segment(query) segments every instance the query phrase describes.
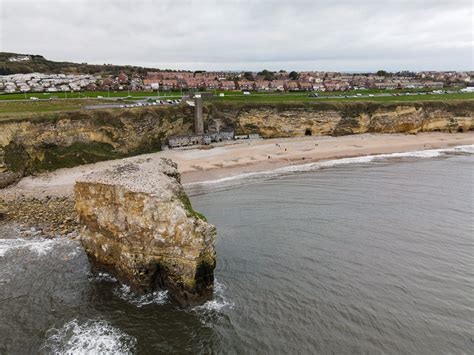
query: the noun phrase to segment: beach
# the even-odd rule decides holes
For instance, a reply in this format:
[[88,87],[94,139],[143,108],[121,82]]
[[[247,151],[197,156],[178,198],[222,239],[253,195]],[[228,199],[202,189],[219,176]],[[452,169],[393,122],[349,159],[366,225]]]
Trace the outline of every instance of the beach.
[[[153,159],[168,158],[176,162],[184,184],[215,180],[249,173],[269,171],[287,166],[307,164],[320,161],[362,156],[448,148],[456,146],[474,144],[474,133],[443,133],[433,132],[414,135],[396,134],[365,134],[336,137],[322,136],[252,140],[231,142],[214,146],[206,146],[199,148],[176,150],[169,150],[123,159],[125,161],[134,161],[142,159]],[[52,172],[26,177],[13,186],[0,190],[0,198],[7,201],[21,198],[72,197],[74,184],[77,179],[87,173],[112,166],[119,161],[112,160],[63,169]]]

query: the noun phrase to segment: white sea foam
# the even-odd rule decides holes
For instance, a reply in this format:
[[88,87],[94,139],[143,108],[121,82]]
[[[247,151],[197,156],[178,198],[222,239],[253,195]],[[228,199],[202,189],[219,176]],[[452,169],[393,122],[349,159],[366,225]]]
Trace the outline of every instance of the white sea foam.
[[74,258],[82,253],[83,251],[82,247],[81,247],[78,245],[74,250],[69,252],[67,255],[69,258]]
[[334,167],[355,164],[364,164],[376,161],[381,161],[396,158],[435,158],[447,154],[455,154],[459,153],[466,154],[474,154],[474,145],[464,145],[451,148],[443,149],[434,149],[395,153],[383,154],[328,160],[305,164],[297,165],[293,165],[266,171],[247,173],[201,182],[184,184],[186,188],[190,189],[215,185],[223,185],[236,183],[240,180],[246,180],[260,178],[269,178],[295,172],[305,172]]
[[168,291],[154,291],[154,292],[142,295],[136,293],[131,290],[130,286],[126,285],[122,285],[114,289],[114,294],[120,298],[138,307],[143,307],[143,306],[152,304],[161,305],[165,304],[169,302]]
[[225,296],[225,285],[215,280],[214,285],[214,292],[213,299],[206,302],[202,305],[193,307],[191,310],[192,312],[196,313],[201,323],[207,326],[211,326],[221,319],[223,315],[223,311],[233,309],[235,304],[231,301]]
[[117,282],[117,279],[111,275],[105,272],[99,272],[97,273],[91,273],[89,277],[89,281],[94,282],[109,282],[113,283]]
[[54,239],[50,239],[40,238],[28,239],[16,238],[14,239],[0,239],[0,257],[4,256],[8,253],[15,251],[15,250],[26,249],[35,254],[41,256],[46,254],[52,250],[56,246],[62,243],[62,240]]
[[465,153],[470,154],[474,154],[474,145],[464,145],[462,146],[458,146],[448,149],[446,149],[446,152],[450,153],[451,152]]
[[134,352],[137,340],[119,329],[102,320],[91,320],[81,323],[75,319],[65,324],[61,329],[53,328],[47,332],[47,338],[41,349],[47,353],[60,354],[131,354]]

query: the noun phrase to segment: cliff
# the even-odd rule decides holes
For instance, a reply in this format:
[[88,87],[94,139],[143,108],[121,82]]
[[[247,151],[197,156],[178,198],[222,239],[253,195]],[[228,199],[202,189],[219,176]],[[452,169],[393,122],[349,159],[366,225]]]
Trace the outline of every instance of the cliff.
[[128,110],[86,110],[34,116],[29,119],[17,120],[13,119],[0,121],[0,189],[14,182],[23,176],[45,171],[49,171],[61,168],[136,155],[160,150],[162,139],[171,135],[184,134],[192,130],[193,114],[191,107],[183,106],[179,107],[159,107]]
[[474,101],[455,101],[449,102],[421,101],[419,102],[393,103],[348,102],[297,103],[247,104],[223,103],[215,104],[213,108],[214,116],[229,122],[233,122],[241,133],[258,133],[265,138],[302,136],[307,135],[330,135],[335,136],[364,133],[412,133],[433,131],[454,132],[465,132],[474,128]]
[[[193,128],[193,112],[191,107],[182,105],[176,106],[105,110],[86,110],[32,117],[28,119],[0,121],[0,188],[17,181],[22,176],[55,169],[156,151],[160,149],[162,141],[171,135],[191,133]],[[413,133],[430,131],[463,132],[474,129],[474,101],[430,101],[390,103],[356,102],[232,103],[214,101],[207,102],[204,108],[205,129],[219,121],[225,125],[235,126],[237,133],[258,133],[265,138],[311,135],[344,135],[362,133]]]
[[215,252],[214,247],[215,227],[206,222],[205,218],[193,210],[189,201],[180,183],[180,178],[175,164],[169,160],[161,159],[159,164],[149,159],[130,163],[117,164],[113,169],[91,173],[75,184],[75,206],[81,224],[85,225],[81,233],[81,242],[93,266],[107,271],[140,292],[150,292],[156,289],[167,289],[180,304],[195,304],[211,298],[213,291],[213,271],[215,267]]

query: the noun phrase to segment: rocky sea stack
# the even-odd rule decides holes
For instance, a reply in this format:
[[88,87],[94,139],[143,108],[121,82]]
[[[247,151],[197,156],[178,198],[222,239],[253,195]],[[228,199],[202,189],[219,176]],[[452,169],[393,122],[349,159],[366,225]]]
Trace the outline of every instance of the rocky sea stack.
[[148,292],[158,289],[167,289],[179,304],[188,305],[198,304],[212,297],[214,278],[213,274],[216,262],[214,243],[216,232],[215,227],[207,222],[203,216],[193,210],[180,182],[180,178],[175,162],[162,158],[158,164],[150,159],[141,159],[132,163],[119,163],[111,169],[91,173],[75,183],[75,205],[80,223],[84,226],[81,232],[81,242],[94,268],[107,271],[139,292]]

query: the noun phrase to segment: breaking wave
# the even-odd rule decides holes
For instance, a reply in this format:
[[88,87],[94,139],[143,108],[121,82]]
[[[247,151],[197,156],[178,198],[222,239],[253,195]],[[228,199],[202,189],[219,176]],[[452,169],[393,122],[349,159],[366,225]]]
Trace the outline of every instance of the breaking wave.
[[0,257],[2,257],[9,253],[23,249],[27,249],[27,250],[40,256],[46,255],[49,252],[56,246],[65,243],[69,242],[69,240],[39,238],[30,239],[15,238],[13,239],[0,239]]
[[120,298],[137,307],[141,307],[152,304],[161,305],[165,304],[169,302],[168,291],[154,291],[154,292],[142,295],[136,293],[131,290],[130,286],[122,284],[114,290],[114,294]]
[[63,354],[133,354],[137,342],[136,338],[129,335],[105,321],[99,320],[91,320],[81,323],[75,319],[65,324],[61,329],[51,329],[46,333],[47,338],[41,349],[44,353]]
[[252,180],[276,177],[295,172],[308,172],[328,168],[353,164],[363,164],[401,158],[434,158],[446,155],[457,155],[455,154],[469,155],[474,154],[474,145],[463,145],[451,148],[443,149],[431,149],[406,152],[370,155],[356,157],[335,159],[297,165],[293,165],[266,171],[247,173],[222,178],[214,180],[185,184],[186,188],[191,195],[196,191],[200,193],[204,192],[208,189],[212,190],[218,187],[234,186],[246,183]]
[[107,282],[114,283],[119,281],[116,278],[109,274],[105,272],[98,272],[96,273],[90,273],[89,280],[90,282],[94,282],[98,283],[103,282]]
[[191,311],[197,314],[198,317],[202,324],[207,326],[211,326],[221,319],[224,314],[223,312],[227,310],[233,309],[235,305],[232,301],[228,300],[225,296],[225,292],[226,286],[215,279],[214,288],[214,294],[213,299],[206,302],[202,305],[193,307]]

